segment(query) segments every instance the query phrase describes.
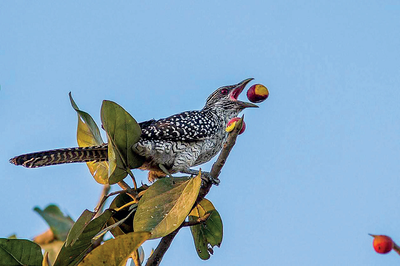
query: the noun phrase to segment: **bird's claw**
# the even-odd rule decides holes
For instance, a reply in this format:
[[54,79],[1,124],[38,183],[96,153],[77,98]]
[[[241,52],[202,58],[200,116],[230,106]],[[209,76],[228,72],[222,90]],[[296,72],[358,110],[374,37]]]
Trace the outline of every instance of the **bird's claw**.
[[[209,172],[201,171],[201,178],[204,182],[208,183],[212,183],[214,185],[218,186],[220,182],[221,181],[217,178],[219,177],[212,177],[210,173]],[[191,175],[193,177],[198,175],[200,171],[196,170],[189,169],[185,169],[182,173],[186,173]]]
[[220,183],[220,179],[217,177],[212,177],[209,172],[201,172],[201,179],[206,182],[211,183],[214,185],[218,186]]

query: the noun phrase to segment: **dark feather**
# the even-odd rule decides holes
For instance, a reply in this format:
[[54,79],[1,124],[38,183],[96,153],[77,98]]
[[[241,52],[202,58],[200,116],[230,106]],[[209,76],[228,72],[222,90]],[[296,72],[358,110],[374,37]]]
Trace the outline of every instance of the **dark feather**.
[[195,141],[207,139],[213,136],[218,129],[215,118],[209,112],[195,111],[189,111],[178,114],[162,119],[156,121],[152,120],[141,123],[142,135],[142,139],[153,139],[179,141]]

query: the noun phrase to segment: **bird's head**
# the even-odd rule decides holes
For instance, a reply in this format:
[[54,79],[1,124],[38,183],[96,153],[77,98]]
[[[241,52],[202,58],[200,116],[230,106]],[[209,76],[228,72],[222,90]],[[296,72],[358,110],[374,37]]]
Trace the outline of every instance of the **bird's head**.
[[239,96],[245,87],[253,78],[248,78],[237,84],[233,85],[224,86],[219,88],[210,95],[207,99],[204,109],[217,109],[223,112],[238,114],[239,112],[248,107],[259,107],[256,105],[251,103],[238,100]]

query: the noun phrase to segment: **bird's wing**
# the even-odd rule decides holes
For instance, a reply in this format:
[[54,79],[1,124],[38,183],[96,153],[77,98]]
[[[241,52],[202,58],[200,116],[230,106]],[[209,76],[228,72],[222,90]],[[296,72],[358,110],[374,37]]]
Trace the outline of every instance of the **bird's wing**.
[[139,123],[139,125],[141,129],[146,128],[151,125],[155,123],[157,121],[153,119],[150,120],[142,122]]
[[173,140],[174,141],[195,141],[207,139],[211,137],[217,131],[218,127],[215,120],[199,111],[188,111],[158,120],[151,120],[140,123],[142,131],[141,137],[145,139]]

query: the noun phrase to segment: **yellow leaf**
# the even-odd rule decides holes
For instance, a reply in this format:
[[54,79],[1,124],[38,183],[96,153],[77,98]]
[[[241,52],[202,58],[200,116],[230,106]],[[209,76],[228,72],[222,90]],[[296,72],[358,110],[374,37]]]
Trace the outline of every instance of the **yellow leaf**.
[[85,257],[79,265],[80,266],[102,265],[115,266],[125,265],[126,262],[133,252],[139,248],[143,242],[144,242],[151,236],[151,232],[133,232],[127,234],[118,236],[114,239],[108,240],[102,245],[96,248]]

